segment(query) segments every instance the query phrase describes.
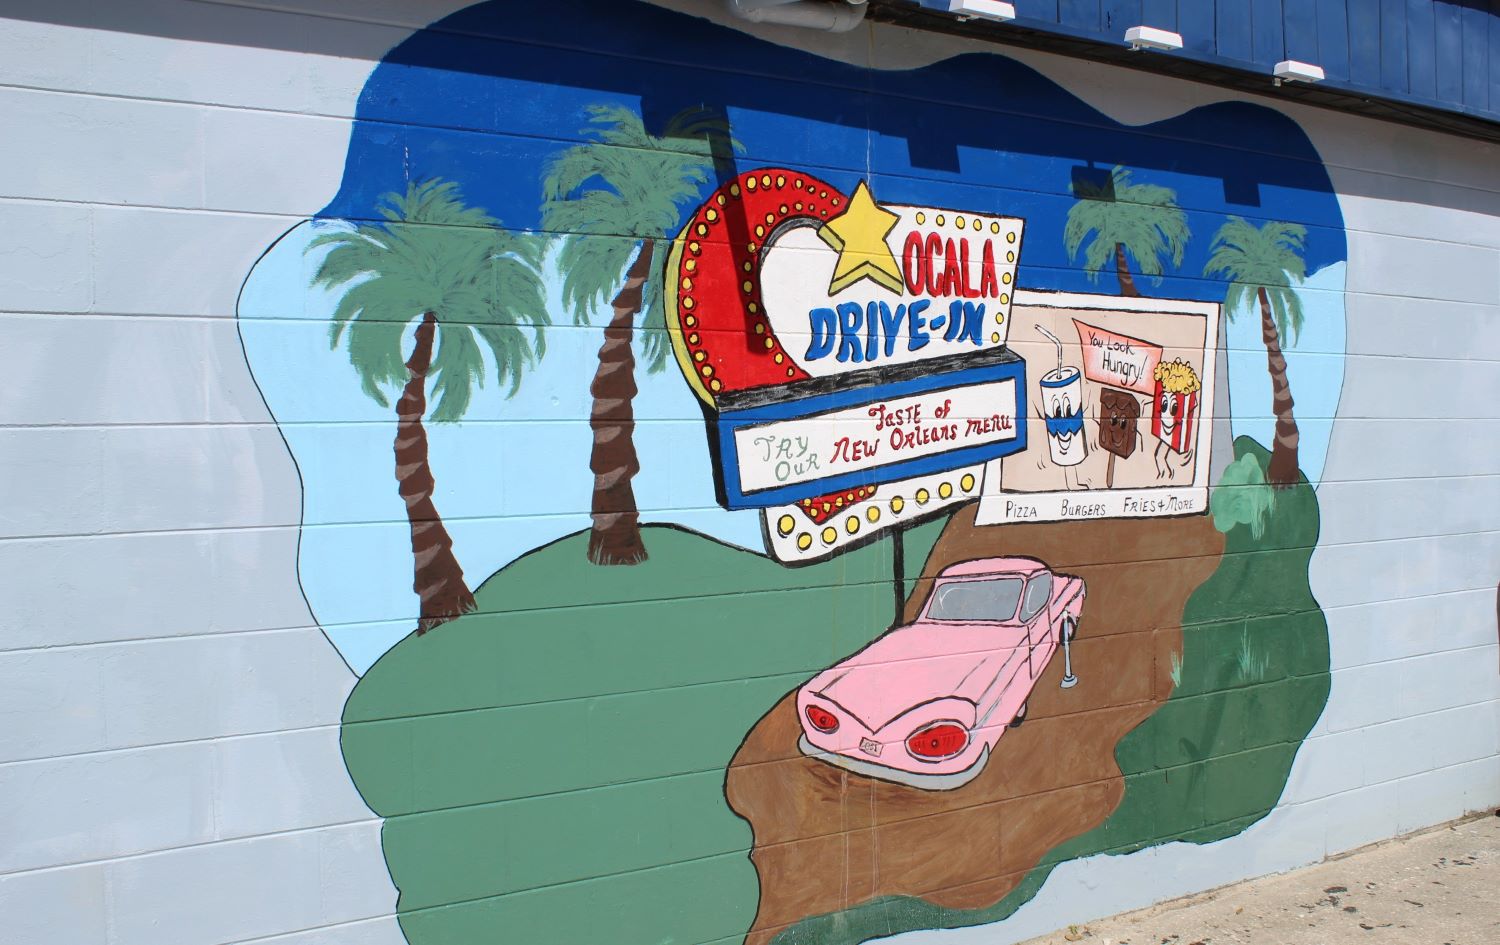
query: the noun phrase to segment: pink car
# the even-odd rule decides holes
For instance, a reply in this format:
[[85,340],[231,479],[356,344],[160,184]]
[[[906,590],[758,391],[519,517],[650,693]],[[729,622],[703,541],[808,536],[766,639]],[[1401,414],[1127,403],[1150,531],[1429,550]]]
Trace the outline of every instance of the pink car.
[[1064,639],[1073,639],[1086,592],[1080,577],[1053,573],[1045,564],[1032,558],[1004,557],[960,562],[940,572],[923,612],[914,623],[891,630],[854,655],[813,678],[798,691],[796,704],[803,731],[799,746],[804,753],[860,774],[932,790],[957,789],[978,775],[1007,726],[1018,726],[1026,716],[1028,696]]

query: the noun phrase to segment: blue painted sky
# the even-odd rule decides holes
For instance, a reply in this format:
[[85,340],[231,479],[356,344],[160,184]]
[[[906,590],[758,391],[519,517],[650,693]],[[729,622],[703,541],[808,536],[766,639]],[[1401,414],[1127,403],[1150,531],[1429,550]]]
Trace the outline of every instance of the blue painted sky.
[[[734,30],[632,0],[558,0],[553,15],[516,17],[508,2],[483,3],[455,14],[397,46],[373,72],[362,95],[342,186],[323,214],[336,217],[367,217],[379,196],[413,181],[437,176],[458,181],[468,199],[517,229],[537,226],[539,171],[562,144],[577,140],[589,104],[612,103],[640,109],[651,126],[690,105],[722,108],[745,149],[738,168],[782,163],[816,173],[845,191],[867,178],[881,201],[990,210],[1029,218],[1019,284],[1032,288],[1087,291],[1090,283],[1066,258],[1060,237],[1074,167],[1126,165],[1143,181],[1175,188],[1196,236],[1180,272],[1201,274],[1211,235],[1226,214],[1301,222],[1309,227],[1308,271],[1345,259],[1342,218],[1324,167],[1300,126],[1275,111],[1244,103],[1218,103],[1142,128],[1120,125],[1029,68],[997,54],[965,54],[910,72],[864,69],[757,40]],[[1221,289],[1191,282],[1162,286],[1162,295],[1222,299]]]
[[[1300,128],[1278,113],[1244,103],[1210,106],[1140,129],[1116,124],[1032,70],[996,54],[968,54],[915,71],[864,70],[769,44],[710,23],[628,0],[556,3],[553,16],[512,18],[507,3],[479,4],[411,37],[375,68],[361,96],[343,181],[322,217],[366,218],[380,195],[433,176],[458,181],[466,198],[517,229],[536,226],[545,163],[579,136],[589,104],[617,103],[640,109],[650,123],[692,104],[723,108],[745,149],[738,170],[773,164],[805,169],[848,191],[867,178],[879,199],[1026,216],[1019,287],[1114,292],[1112,276],[1094,283],[1066,257],[1061,236],[1074,168],[1127,165],[1139,180],[1175,188],[1195,236],[1179,274],[1143,287],[1149,294],[1221,301],[1223,285],[1199,277],[1213,231],[1230,213],[1308,225],[1308,330],[1288,355],[1303,436],[1302,465],[1317,478],[1342,377],[1344,240],[1341,217],[1324,168]],[[317,259],[303,256],[314,224],[303,224],[273,247],[248,276],[239,312],[247,357],[301,469],[306,498],[299,573],[314,612],[352,667],[361,672],[413,627],[410,542],[392,471],[393,414],[364,397],[343,352],[329,351],[326,324],[336,299],[307,285]],[[588,526],[588,385],[600,339],[598,330],[559,327],[549,334],[549,356],[509,401],[491,385],[476,398],[465,422],[429,427],[438,503],[472,586],[525,551]],[[637,492],[645,520],[678,522],[743,546],[760,547],[757,516],[717,509],[703,428],[693,396],[671,365],[664,374],[640,377]],[[1256,320],[1244,317],[1229,327],[1231,396],[1236,430],[1269,442],[1270,389]],[[548,294],[555,321],[567,323],[553,272]]]

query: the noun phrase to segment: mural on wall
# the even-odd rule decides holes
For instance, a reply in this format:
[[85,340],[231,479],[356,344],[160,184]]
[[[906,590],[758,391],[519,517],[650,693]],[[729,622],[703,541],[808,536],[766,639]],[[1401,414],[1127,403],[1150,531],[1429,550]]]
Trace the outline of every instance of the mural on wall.
[[[1207,106],[1141,129],[1120,125],[1032,70],[988,51],[905,70],[850,66],[643,3],[579,0],[545,21],[481,3],[410,37],[375,67],[361,98],[341,190],[322,214],[286,233],[248,273],[238,313],[246,357],[304,479],[300,583],[331,642],[361,677],[345,709],[341,748],[354,784],[379,816],[403,934],[414,945],[481,940],[852,944],[900,932],[1001,922],[1032,898],[1058,863],[1232,837],[1271,811],[1329,692],[1326,624],[1308,585],[1320,472],[1342,372],[1344,230],[1327,174],[1300,129],[1272,110],[1236,103]],[[666,43],[672,61],[631,58]]]

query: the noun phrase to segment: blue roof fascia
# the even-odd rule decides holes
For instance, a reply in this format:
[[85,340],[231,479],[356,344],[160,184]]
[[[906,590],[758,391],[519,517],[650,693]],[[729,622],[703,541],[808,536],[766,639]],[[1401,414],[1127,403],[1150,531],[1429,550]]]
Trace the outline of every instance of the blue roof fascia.
[[[1477,13],[1490,17],[1488,52],[1484,66],[1489,75],[1466,76],[1467,83],[1459,83],[1460,96],[1464,89],[1487,84],[1490,90],[1488,107],[1478,107],[1465,101],[1425,95],[1339,78],[1330,78],[1315,84],[1321,89],[1338,91],[1350,95],[1456,114],[1484,122],[1500,123],[1500,39],[1500,4],[1494,4],[1492,13],[1470,9],[1469,15]],[[1171,51],[1151,50],[1138,53],[1144,57],[1168,57],[1265,78],[1269,86],[1275,64],[1285,58],[1301,58],[1318,66],[1317,58],[1294,57],[1285,53],[1289,43],[1283,42],[1275,54],[1252,59],[1202,52],[1202,38],[1183,33],[1184,49]],[[1055,19],[1026,15],[1027,0],[1016,0],[1018,17],[1004,24],[993,24],[1000,30],[1011,28],[1109,46],[1125,47],[1124,32],[1130,26],[1145,25],[1178,31],[1176,23],[1130,23],[1110,32],[1071,25]],[[959,18],[957,14],[949,14],[949,0],[905,0],[926,10]],[[1249,0],[1178,0],[1184,3],[1199,3],[1217,7],[1221,4],[1244,4]],[[1454,6],[1444,0],[1414,0],[1434,8]],[[1309,3],[1313,0],[1284,0],[1284,4]],[[1347,0],[1321,0],[1343,7]],[[1216,49],[1219,37],[1207,37]],[[1409,42],[1403,21],[1401,37]],[[1246,37],[1245,48],[1253,48],[1250,37]],[[1050,4],[1056,11],[1061,6]]]

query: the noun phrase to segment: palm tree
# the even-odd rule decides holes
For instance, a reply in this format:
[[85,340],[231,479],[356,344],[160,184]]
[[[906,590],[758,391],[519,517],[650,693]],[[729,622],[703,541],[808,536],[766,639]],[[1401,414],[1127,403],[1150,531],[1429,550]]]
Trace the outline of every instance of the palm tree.
[[[388,393],[400,389],[394,450],[398,491],[406,505],[414,560],[414,589],[420,600],[419,634],[477,607],[432,496],[435,488],[424,424],[429,382],[436,401],[430,417],[435,422],[454,422],[466,414],[474,387],[483,385],[488,368],[481,349],[489,349],[498,381],[515,393],[524,371],[545,352],[543,330],[548,318],[538,271],[543,248],[536,238],[506,232],[482,210],[463,205],[456,183],[432,180],[408,185],[405,194],[386,193],[376,207],[384,221],[347,225],[313,239],[306,252],[331,247],[316,270],[312,284],[343,292],[330,324],[330,347],[344,346],[365,394],[383,407],[391,406]],[[412,352],[403,363],[404,338],[415,321]]]
[[633,397],[637,393],[633,344],[636,316],[644,310],[642,355],[649,373],[663,370],[668,354],[662,286],[662,266],[655,254],[656,242],[673,237],[684,207],[698,203],[702,187],[711,180],[716,146],[738,149],[722,119],[703,109],[688,109],[673,117],[661,137],[648,133],[640,116],[624,106],[602,105],[588,108],[589,126],[581,132],[587,140],[566,150],[551,163],[544,181],[543,229],[561,236],[557,262],[563,276],[562,298],[577,325],[589,325],[591,313],[607,301],[612,309],[591,388],[593,445],[589,466],[595,477],[591,507],[592,525],[587,554],[590,561],[602,565],[636,564],[647,557],[639,526],[639,513],[631,482],[640,467],[634,443]]
[[1077,200],[1067,214],[1064,237],[1069,258],[1075,258],[1088,235],[1094,234],[1084,251],[1084,266],[1095,281],[1112,259],[1122,295],[1135,297],[1140,295],[1129,267],[1129,260],[1133,258],[1141,274],[1152,276],[1157,284],[1163,272],[1162,256],[1169,256],[1174,266],[1180,266],[1190,233],[1185,214],[1177,204],[1175,191],[1158,185],[1132,183],[1131,171],[1117,165],[1112,169],[1109,181],[1102,186],[1074,183],[1070,189]]
[[1299,433],[1293,413],[1293,404],[1282,347],[1282,338],[1293,344],[1303,324],[1303,310],[1295,287],[1305,279],[1305,262],[1302,255],[1307,230],[1300,224],[1269,221],[1258,227],[1235,215],[1220,227],[1212,244],[1204,275],[1226,277],[1230,280],[1225,297],[1225,312],[1231,320],[1254,300],[1258,301],[1263,339],[1266,348],[1273,393],[1273,410],[1276,417],[1274,441],[1266,479],[1274,487],[1288,487],[1297,480]]

